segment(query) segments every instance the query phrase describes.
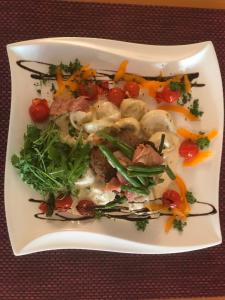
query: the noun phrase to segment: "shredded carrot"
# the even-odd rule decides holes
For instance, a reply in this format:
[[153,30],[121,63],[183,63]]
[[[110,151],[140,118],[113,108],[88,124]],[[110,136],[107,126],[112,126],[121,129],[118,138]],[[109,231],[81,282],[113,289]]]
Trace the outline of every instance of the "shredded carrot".
[[213,152],[209,150],[202,150],[204,151],[200,151],[193,159],[189,160],[184,160],[183,165],[185,167],[192,167],[200,163],[209,157],[212,156]]
[[183,219],[186,219],[186,215],[182,210],[177,208],[173,208],[172,211],[173,215],[176,216],[177,216]]
[[188,94],[191,90],[191,84],[187,75],[185,73],[184,78],[185,90]]
[[130,81],[134,81],[140,84],[144,83],[146,80],[142,77],[138,75],[129,73],[125,73],[123,76],[123,79],[128,82]]
[[122,77],[123,79],[124,74],[125,74],[128,63],[128,60],[123,60],[125,61],[122,61],[116,73],[115,72],[114,81],[117,81],[121,79]]
[[169,216],[167,219],[166,224],[165,222],[165,226],[164,229],[165,227],[165,232],[168,233],[171,229],[173,225],[174,219],[175,221],[175,216]]
[[156,94],[157,90],[169,84],[166,81],[164,82],[153,80],[147,80],[142,83],[142,85],[143,87],[148,89],[149,93],[150,96],[152,97],[156,97]]
[[199,118],[190,113],[189,110],[184,107],[176,105],[161,105],[163,106],[159,106],[158,109],[166,110],[171,111],[172,111],[183,114],[188,120],[193,121],[199,121]]
[[187,201],[186,195],[187,191],[186,185],[184,181],[180,176],[176,175],[176,177],[175,181],[179,189],[181,195],[182,203],[183,201],[181,209],[184,214],[187,215],[190,211],[190,206],[188,202]]
[[210,131],[206,136],[207,136],[209,140],[211,140],[217,136],[218,135],[218,131],[214,129]]
[[190,139],[195,140],[199,138],[203,138],[206,137],[210,140],[211,140],[217,136],[218,132],[218,131],[214,129],[212,130],[207,134],[200,134],[194,133],[184,128],[178,128],[177,130],[177,134],[178,134],[184,138],[186,139]]
[[154,204],[148,203],[150,204],[146,204],[145,207],[150,210],[154,211],[158,211],[164,208],[162,204],[158,204],[152,203]]

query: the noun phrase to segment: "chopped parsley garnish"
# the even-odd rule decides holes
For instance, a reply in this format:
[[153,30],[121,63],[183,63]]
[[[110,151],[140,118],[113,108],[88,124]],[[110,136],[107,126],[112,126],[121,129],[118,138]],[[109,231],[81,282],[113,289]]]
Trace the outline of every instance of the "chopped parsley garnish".
[[186,192],[186,196],[188,203],[193,204],[197,202],[197,200],[194,196],[192,192],[188,191]]
[[182,232],[184,228],[185,225],[186,227],[187,223],[188,222],[184,222],[181,220],[175,219],[173,223],[173,228],[179,230],[177,231]]
[[173,91],[180,91],[182,94],[185,93],[185,86],[184,82],[177,82],[171,81],[170,84],[170,89]]
[[80,70],[82,66],[79,60],[77,59],[73,60],[75,61],[68,63],[70,64],[65,64],[61,62],[59,65],[55,65],[53,64],[49,65],[49,74],[53,76],[57,75],[56,74],[56,71],[58,67],[59,67],[62,72],[66,74],[72,74],[76,71]]
[[190,93],[183,93],[181,98],[179,100],[178,98],[177,104],[178,104],[182,106],[186,104],[190,101],[191,101],[192,96],[191,95]]
[[196,98],[190,106],[189,105],[189,110],[191,113],[192,114],[197,117],[202,116],[204,112],[202,111],[200,111],[199,106],[199,100],[197,99]]
[[144,220],[140,220],[136,221],[136,227],[138,231],[145,231],[146,227],[149,223],[149,220],[147,219],[142,219]]
[[202,138],[198,138],[196,141],[198,145],[198,147],[202,150],[209,147],[210,143],[210,139],[209,141],[208,137],[201,137]]

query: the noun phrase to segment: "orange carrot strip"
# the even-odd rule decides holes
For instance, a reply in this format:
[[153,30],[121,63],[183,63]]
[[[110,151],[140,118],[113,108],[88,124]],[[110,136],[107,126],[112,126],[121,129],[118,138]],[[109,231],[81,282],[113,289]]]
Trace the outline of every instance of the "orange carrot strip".
[[177,128],[177,134],[178,134],[184,138],[186,139],[190,139],[194,140],[199,138],[199,134],[194,133],[184,128]]
[[165,222],[165,226],[164,229],[165,227],[165,232],[168,233],[171,229],[173,225],[174,219],[175,221],[175,216],[169,216],[167,219],[166,224]]
[[123,60],[125,61],[122,61],[116,73],[115,72],[114,80],[117,81],[121,79],[124,75],[125,74],[128,63],[128,60]]
[[217,136],[218,135],[218,131],[214,129],[212,130],[207,134],[200,134],[194,133],[184,128],[178,128],[177,130],[177,134],[178,134],[184,138],[186,139],[190,139],[195,140],[199,138],[203,138],[206,137],[210,140],[211,140]]
[[138,75],[129,73],[125,73],[123,76],[123,79],[128,82],[130,81],[134,81],[141,84],[145,82],[146,80],[142,77]]
[[163,106],[159,106],[158,109],[166,110],[171,111],[172,111],[183,114],[188,120],[193,121],[199,121],[199,118],[190,113],[189,110],[184,107],[175,105],[161,105]]
[[158,211],[164,208],[162,204],[157,204],[153,203],[155,204],[146,204],[145,207],[150,210],[154,211]]
[[187,75],[185,73],[184,78],[185,90],[188,94],[191,90],[191,84]]
[[211,140],[217,136],[218,135],[218,131],[214,129],[210,131],[206,136],[207,136],[209,140]]
[[173,215],[176,216],[183,218],[182,219],[186,218],[186,214],[182,211],[180,209],[174,208],[172,210]]
[[184,159],[183,166],[186,167],[192,167],[202,162],[209,157],[212,156],[213,152],[209,150],[203,150],[205,151],[200,151],[193,159],[185,161]]

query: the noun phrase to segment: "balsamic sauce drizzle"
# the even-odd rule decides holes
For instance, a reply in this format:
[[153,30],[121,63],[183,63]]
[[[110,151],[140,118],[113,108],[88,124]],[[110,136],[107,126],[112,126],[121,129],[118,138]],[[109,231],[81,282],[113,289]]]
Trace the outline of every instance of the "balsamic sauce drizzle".
[[[37,61],[27,60],[19,60],[16,62],[18,66],[32,73],[31,78],[39,80],[55,80],[56,76],[33,69],[23,64],[26,63],[35,63],[50,66],[51,64],[49,63]],[[102,70],[98,72],[97,71],[97,76],[107,77],[113,80],[115,72],[115,70]],[[172,78],[174,76],[170,75],[172,76],[142,76],[144,79],[149,80],[166,81]],[[198,78],[199,76],[199,72],[194,72],[196,73],[191,73],[187,74],[188,77],[190,81],[194,81],[193,80]],[[197,83],[195,82],[190,84],[193,87],[201,87],[205,86],[205,84]],[[71,75],[63,74],[63,78],[65,79],[69,77]],[[113,74],[108,74],[107,72],[111,72]]]
[[[155,211],[156,212],[151,212],[146,208],[130,211],[128,207],[122,206],[117,206],[113,208],[102,208],[101,212],[103,217],[110,219],[121,219],[129,221],[134,222],[146,219],[157,219],[161,216],[171,216],[173,213],[163,213]],[[56,212],[53,217],[48,217],[43,213],[37,213],[33,216],[36,218],[54,221],[81,221],[86,220],[95,219],[95,215],[89,216],[66,216]],[[212,209],[208,212],[202,213],[191,213],[186,217],[197,217],[202,216],[213,215],[217,213],[216,208],[211,204],[206,202],[198,201],[196,203],[210,207]],[[39,203],[44,201],[40,201],[42,200],[29,199],[29,201],[33,202],[37,202]],[[121,214],[116,214],[118,215],[112,214],[116,212],[121,212]],[[98,206],[96,206],[95,211],[99,210]]]

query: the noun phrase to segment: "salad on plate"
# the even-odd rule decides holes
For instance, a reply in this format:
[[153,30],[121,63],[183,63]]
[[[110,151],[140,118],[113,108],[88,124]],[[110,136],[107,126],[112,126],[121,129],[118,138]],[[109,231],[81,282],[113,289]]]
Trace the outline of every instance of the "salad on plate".
[[[198,201],[189,186],[177,172],[177,166],[187,169],[191,167],[201,168],[201,164],[213,154],[209,147],[218,133],[214,128],[208,132],[190,130],[175,123],[173,114],[179,114],[191,124],[200,121],[203,114],[200,101],[192,96],[192,88],[200,88],[205,85],[197,82],[198,73],[165,76],[161,73],[156,77],[151,76],[147,77],[127,72],[128,60],[122,61],[117,70],[95,70],[89,65],[83,65],[76,59],[68,64],[54,64],[35,62],[44,65],[47,71],[43,72],[27,67],[28,61],[21,60],[16,63],[31,73],[38,95],[27,108],[31,121],[24,136],[24,143],[19,154],[14,154],[11,160],[24,182],[40,193],[40,199],[28,199],[38,204],[36,218],[63,222],[92,219],[108,218],[134,222],[138,230],[144,231],[150,220],[165,217],[165,232],[169,232],[172,228],[183,231],[189,217],[216,213],[215,207],[209,203]],[[195,203],[207,206],[210,211],[200,214],[192,213],[192,208]],[[47,87],[52,97],[43,97],[42,87]]]

